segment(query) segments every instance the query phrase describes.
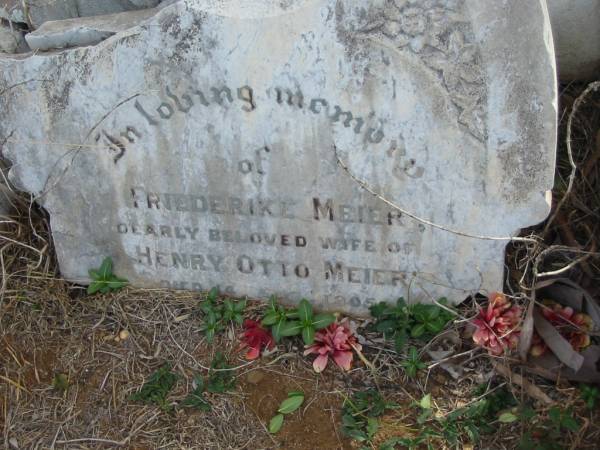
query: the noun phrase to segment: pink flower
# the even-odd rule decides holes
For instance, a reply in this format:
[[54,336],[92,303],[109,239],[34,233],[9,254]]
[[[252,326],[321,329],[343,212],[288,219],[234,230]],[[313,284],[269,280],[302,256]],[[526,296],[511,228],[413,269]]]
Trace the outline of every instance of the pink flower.
[[476,344],[487,349],[490,354],[496,355],[500,355],[507,349],[515,349],[518,343],[520,331],[520,322],[522,310],[519,306],[512,305],[503,293],[492,293],[489,297],[487,308],[480,310],[478,316],[471,323],[477,328],[473,335],[473,339]]
[[362,348],[358,342],[352,331],[347,325],[347,321],[344,320],[339,323],[337,322],[333,323],[326,328],[316,332],[315,337],[315,343],[307,347],[304,353],[306,355],[314,353],[318,355],[313,362],[313,368],[318,373],[322,372],[327,365],[330,356],[334,362],[344,371],[350,370],[353,358],[353,349],[360,351]]
[[242,336],[242,343],[240,348],[248,347],[248,351],[246,355],[246,359],[251,360],[258,358],[262,349],[267,348],[270,350],[274,347],[274,341],[272,335],[260,325],[260,323],[252,320],[246,319],[243,324],[245,329],[244,333]]
[[[571,307],[563,306],[551,300],[545,300],[541,309],[542,314],[571,345],[575,351],[580,352],[585,348],[590,345],[591,341],[588,333],[592,330],[592,320],[589,315],[581,313],[576,313]],[[529,353],[533,356],[540,356],[546,353],[548,347],[536,331],[533,336],[532,346]]]

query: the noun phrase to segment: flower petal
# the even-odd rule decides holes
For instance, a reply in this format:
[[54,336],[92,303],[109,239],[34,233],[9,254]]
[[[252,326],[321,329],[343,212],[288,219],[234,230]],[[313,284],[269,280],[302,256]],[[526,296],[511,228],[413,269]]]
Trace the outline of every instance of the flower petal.
[[323,371],[327,365],[328,361],[328,356],[329,355],[325,354],[323,355],[319,355],[313,362],[313,367],[315,371],[315,372],[319,373]]
[[246,359],[249,360],[253,360],[257,359],[260,355],[260,351],[259,348],[255,348],[251,347],[248,350],[247,354],[246,352]]
[[352,352],[348,351],[336,351],[333,356],[333,358],[336,364],[345,371],[349,371],[351,369],[351,365],[353,358]]

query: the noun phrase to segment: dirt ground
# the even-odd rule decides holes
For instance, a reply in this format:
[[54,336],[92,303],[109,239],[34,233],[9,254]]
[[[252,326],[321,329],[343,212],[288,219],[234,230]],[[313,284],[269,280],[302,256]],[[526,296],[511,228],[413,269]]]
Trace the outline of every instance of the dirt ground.
[[[459,378],[455,380],[439,365],[425,357],[427,368],[410,380],[399,366],[406,356],[395,352],[392,346],[360,327],[365,338],[364,355],[373,368],[357,360],[352,371],[343,373],[331,364],[322,375],[312,371],[311,358],[302,356],[301,341],[289,341],[269,356],[249,362],[238,349],[240,329],[228,328],[210,345],[200,331],[198,305],[204,298],[201,294],[128,288],[113,294],[87,296],[84,288],[60,280],[44,213],[18,198],[19,214],[6,223],[0,238],[0,260],[2,281],[0,287],[0,446],[9,449],[103,449],[107,448],[154,449],[349,449],[361,447],[341,433],[341,409],[344,401],[357,391],[372,387],[399,406],[382,417],[373,448],[391,437],[414,437],[420,429],[415,402],[430,392],[440,415],[475,402],[474,389],[481,384],[507,389],[545,415],[550,406],[531,396],[531,389],[495,372],[492,364],[499,362],[511,367],[512,375],[521,374],[560,407],[570,406],[581,427],[577,433],[564,433],[564,448],[598,449],[600,422],[597,410],[586,410],[577,385],[562,379],[555,383],[522,371],[516,359],[496,359],[475,348],[462,333],[465,319],[451,325],[461,338],[458,351],[465,353]],[[532,266],[540,271],[555,271],[576,260],[570,268],[561,272],[600,298],[600,260],[597,252],[600,224],[600,92],[590,94],[573,117],[571,136],[573,160],[578,169],[572,187],[568,187],[572,167],[566,147],[566,130],[571,108],[586,86],[566,86],[562,93],[560,150],[555,191],[555,205],[565,198],[552,223],[523,231],[526,236],[536,235],[544,245],[540,250],[513,244],[507,257],[508,278],[506,292],[527,295],[533,281]],[[205,394],[213,409],[208,413],[175,406],[166,410],[130,399],[157,369],[169,362],[178,379],[168,398],[169,405],[179,405],[191,390],[194,376],[206,374],[216,351],[223,352],[233,369],[237,387],[226,394]],[[528,422],[494,423],[495,432],[485,436],[477,448],[516,448],[521,435],[529,428]],[[289,391],[304,391],[304,406],[286,418],[281,432],[275,435],[267,433],[267,424]],[[245,317],[261,318],[263,304],[251,302]],[[474,303],[465,303],[460,312],[462,317],[474,317]],[[67,380],[68,388],[61,391],[55,385],[57,374]],[[463,438],[457,448],[474,448]]]

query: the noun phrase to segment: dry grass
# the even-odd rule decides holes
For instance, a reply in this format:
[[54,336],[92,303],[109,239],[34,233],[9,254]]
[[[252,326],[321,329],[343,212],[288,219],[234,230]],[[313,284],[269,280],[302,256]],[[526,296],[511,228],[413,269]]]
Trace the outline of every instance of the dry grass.
[[[550,406],[531,397],[531,391],[510,379],[495,374],[490,356],[470,346],[469,340],[452,335],[460,357],[443,362],[460,362],[461,376],[455,381],[435,362],[416,380],[407,379],[400,366],[404,356],[396,353],[388,342],[365,332],[364,356],[376,367],[373,371],[360,362],[348,375],[329,368],[323,375],[315,375],[308,360],[290,343],[271,356],[249,364],[237,353],[237,330],[227,330],[214,345],[207,344],[199,330],[200,321],[195,307],[203,299],[199,294],[155,290],[129,289],[103,296],[86,296],[84,289],[59,279],[45,215],[20,197],[14,197],[21,214],[4,221],[0,241],[0,267],[2,271],[0,297],[0,444],[7,448],[54,448],[85,449],[122,447],[135,449],[182,448],[196,449],[291,448],[322,449],[351,448],[351,444],[341,436],[339,411],[344,398],[365,387],[377,387],[386,397],[400,404],[401,408],[383,419],[377,442],[394,435],[415,435],[419,430],[413,403],[426,392],[432,392],[438,414],[444,415],[481,397],[473,397],[474,387],[488,382],[489,389],[485,396],[499,386],[509,388],[518,399],[531,402],[543,414]],[[573,125],[573,158],[578,168],[573,186],[554,222],[525,232],[537,236],[545,243],[537,250],[523,244],[515,245],[507,258],[510,276],[508,286],[524,304],[532,281],[533,258],[551,246],[569,247],[577,252],[561,249],[544,254],[539,264],[539,272],[558,270],[582,255],[587,257],[563,273],[588,288],[597,299],[600,292],[600,262],[597,256],[600,220],[600,93],[595,93],[581,106]],[[158,367],[169,361],[180,378],[168,400],[174,404],[186,397],[195,374],[205,374],[216,349],[226,354],[235,371],[239,386],[234,393],[208,396],[213,411],[205,413],[176,408],[170,413],[129,400],[131,396]],[[580,433],[571,436],[571,448],[597,448],[600,426],[597,413],[586,412],[577,388],[564,381],[555,384],[518,372],[561,407],[572,407],[583,426]],[[284,391],[300,387],[307,395],[307,405],[279,436],[271,437],[264,427]],[[485,448],[514,448],[527,423],[499,425],[497,433],[485,438]],[[565,193],[571,166],[562,147],[555,192],[559,200]],[[563,90],[562,143],[569,109],[583,88],[573,85]],[[454,328],[457,333],[475,312],[474,303],[464,305]],[[67,374],[70,385],[65,393],[51,387],[55,374]],[[246,315],[259,316],[262,305],[252,302]],[[421,349],[424,355],[445,340],[443,336]],[[117,339],[122,330],[129,331],[126,340]],[[498,361],[518,371],[511,360]]]

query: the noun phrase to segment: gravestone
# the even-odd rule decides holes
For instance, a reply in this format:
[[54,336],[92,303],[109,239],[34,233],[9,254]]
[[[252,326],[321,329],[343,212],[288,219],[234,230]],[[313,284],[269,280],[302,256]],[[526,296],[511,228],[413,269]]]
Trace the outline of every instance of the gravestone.
[[14,163],[9,176],[19,188],[32,193],[48,211],[62,275],[68,279],[86,283],[88,268],[97,267],[104,256],[112,256],[116,272],[137,286],[206,290],[216,285],[224,292],[255,298],[277,295],[292,303],[305,296],[324,308],[364,314],[370,304],[403,296],[411,301],[430,301],[443,295],[456,302],[473,292],[502,289],[505,241],[486,238],[510,236],[548,216],[549,206],[545,194],[553,185],[556,123],[556,86],[551,31],[544,1],[498,0],[305,0],[185,1],[168,6],[151,18],[94,46],[0,61],[2,84],[0,137],[8,138],[3,153]]

